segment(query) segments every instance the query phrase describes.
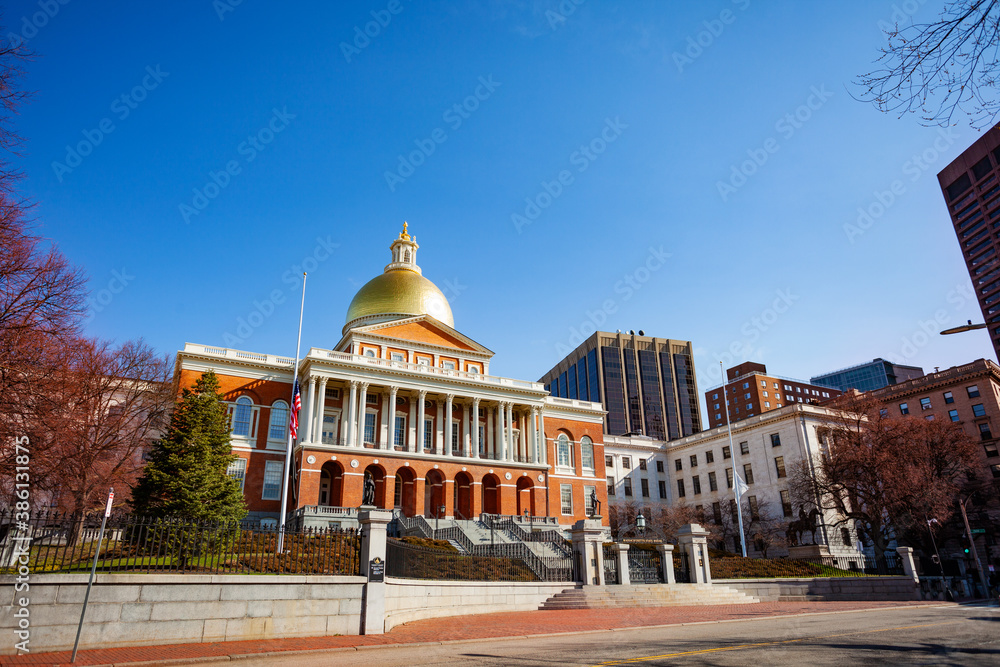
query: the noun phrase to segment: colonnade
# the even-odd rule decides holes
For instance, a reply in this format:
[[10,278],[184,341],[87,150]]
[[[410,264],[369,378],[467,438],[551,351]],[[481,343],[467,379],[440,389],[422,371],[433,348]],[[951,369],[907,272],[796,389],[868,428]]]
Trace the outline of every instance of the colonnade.
[[[544,443],[544,416],[540,406],[473,395],[404,388],[393,385],[374,385],[362,380],[333,380],[342,392],[342,408],[336,430],[325,437],[323,432],[326,401],[330,377],[315,374],[307,379],[307,389],[300,421],[300,442],[418,453],[429,453],[439,456],[541,464],[548,463]],[[432,394],[436,411],[433,429],[426,429],[428,394]],[[369,405],[368,396],[373,393],[381,394],[380,405]],[[366,418],[370,408],[375,412],[366,434]],[[405,407],[396,405],[401,397],[406,399]],[[461,419],[455,420],[460,411]]]

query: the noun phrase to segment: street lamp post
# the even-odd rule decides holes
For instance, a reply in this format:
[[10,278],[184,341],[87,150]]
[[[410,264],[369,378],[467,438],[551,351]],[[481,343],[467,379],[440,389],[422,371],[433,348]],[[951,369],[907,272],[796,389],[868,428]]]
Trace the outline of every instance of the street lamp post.
[[972,498],[972,494],[964,500],[959,499],[959,504],[965,528],[969,543],[976,565],[979,579],[984,591],[988,593],[988,588],[982,566],[978,554],[973,536],[971,530],[966,511],[966,503]]

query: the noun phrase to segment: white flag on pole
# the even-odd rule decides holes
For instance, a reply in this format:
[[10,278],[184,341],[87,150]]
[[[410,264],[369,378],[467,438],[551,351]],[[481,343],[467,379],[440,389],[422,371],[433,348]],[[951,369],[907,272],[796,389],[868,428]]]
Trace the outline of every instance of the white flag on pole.
[[735,479],[735,490],[737,499],[741,498],[748,490],[748,486],[739,475],[739,474],[734,471]]

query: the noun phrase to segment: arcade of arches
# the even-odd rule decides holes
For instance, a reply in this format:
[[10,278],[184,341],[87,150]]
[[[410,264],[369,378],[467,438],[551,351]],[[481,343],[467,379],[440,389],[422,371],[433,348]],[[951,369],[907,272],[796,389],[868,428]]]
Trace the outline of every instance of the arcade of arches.
[[299,506],[308,505],[339,507],[354,506],[362,491],[365,474],[370,474],[375,484],[375,506],[385,509],[399,509],[407,516],[470,519],[484,513],[540,516],[546,514],[545,472],[541,470],[528,471],[493,467],[440,465],[421,461],[403,463],[363,457],[329,457],[330,461],[304,466],[298,484]]

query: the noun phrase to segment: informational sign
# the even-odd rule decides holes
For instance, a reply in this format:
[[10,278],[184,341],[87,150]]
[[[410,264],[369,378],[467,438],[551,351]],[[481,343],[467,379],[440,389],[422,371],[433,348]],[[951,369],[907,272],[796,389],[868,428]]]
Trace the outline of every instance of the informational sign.
[[975,528],[971,529],[971,534],[985,534],[985,531],[986,532],[984,528]]
[[114,492],[112,488],[109,492],[105,513],[105,517],[110,517],[114,496]]
[[377,557],[370,560],[368,580],[371,582],[384,582],[385,563],[381,558]]

